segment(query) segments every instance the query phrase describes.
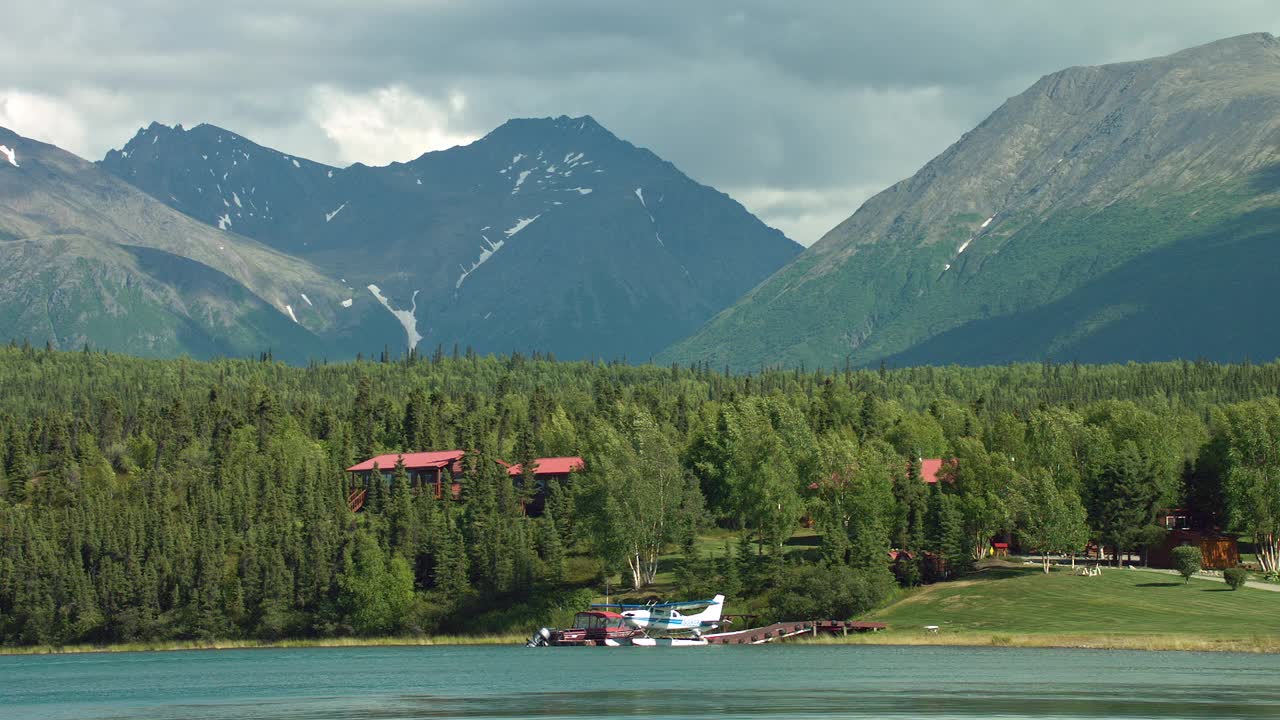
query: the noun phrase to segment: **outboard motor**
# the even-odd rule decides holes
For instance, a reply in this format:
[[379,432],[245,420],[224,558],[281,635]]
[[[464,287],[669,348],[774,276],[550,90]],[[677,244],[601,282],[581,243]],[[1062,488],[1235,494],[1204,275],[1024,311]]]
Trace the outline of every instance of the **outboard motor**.
[[547,647],[550,643],[551,632],[547,627],[543,627],[532,636],[527,643],[527,647]]

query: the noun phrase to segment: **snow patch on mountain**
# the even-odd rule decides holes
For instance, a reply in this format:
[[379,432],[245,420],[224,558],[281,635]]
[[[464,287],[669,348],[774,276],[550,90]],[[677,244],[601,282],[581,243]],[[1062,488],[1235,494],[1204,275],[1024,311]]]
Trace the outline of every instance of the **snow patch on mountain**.
[[291,305],[286,304],[285,308],[286,308],[287,313],[294,322],[298,324],[298,320]]
[[980,227],[980,229],[984,229],[988,227],[992,222],[996,216],[993,215],[986,220]]
[[353,298],[348,298],[340,303],[342,307],[347,308],[352,307],[353,303]]
[[520,172],[517,179],[511,194],[515,195],[532,171],[528,170],[525,170]]
[[500,240],[495,243],[486,236],[481,235],[486,245],[482,245],[480,249],[481,251],[476,261],[472,263],[470,269],[460,266],[462,272],[455,284],[455,289],[459,289],[467,277],[479,267],[489,260],[499,250],[505,245],[505,240]]
[[7,158],[8,162],[15,167],[21,167],[16,160],[16,150],[5,145],[0,145],[0,154]]
[[219,230],[228,230],[232,225],[232,223],[229,214],[224,214],[219,217],[217,222]]
[[235,204],[238,208],[243,208],[242,203],[238,196],[238,194],[233,191],[233,200]]
[[335,217],[344,209],[347,203],[344,203],[334,210],[335,211],[325,213],[325,219],[326,223],[331,221]]
[[573,188],[568,188],[567,191],[576,191],[581,195],[585,195],[589,194],[593,192],[593,188],[575,187]]
[[308,306],[313,306],[313,304],[305,293],[300,293],[301,298],[306,302]]
[[513,227],[504,231],[508,239],[521,231],[530,224],[539,218],[541,213],[530,218],[520,218]]
[[642,188],[635,188],[634,192],[643,206],[647,209],[647,205],[645,202]]
[[375,284],[369,284],[367,288],[381,304],[399,320],[405,330],[409,349],[414,349],[422,337],[418,332],[416,326],[416,296],[419,291],[415,290],[411,297],[411,310],[401,310],[394,308],[390,302],[382,293],[379,287]]

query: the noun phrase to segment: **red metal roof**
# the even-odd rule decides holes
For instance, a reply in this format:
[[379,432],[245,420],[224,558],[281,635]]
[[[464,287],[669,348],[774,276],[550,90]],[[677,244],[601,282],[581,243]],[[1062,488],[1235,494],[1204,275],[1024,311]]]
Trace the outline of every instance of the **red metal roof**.
[[[583,459],[577,456],[567,457],[537,458],[535,462],[534,471],[535,476],[550,474],[566,474],[571,472],[584,470],[585,466]],[[513,476],[521,475],[522,466],[517,464],[507,466],[508,473]]]
[[376,463],[380,470],[389,471],[394,468],[399,458],[403,457],[406,469],[410,470],[432,468],[442,468],[460,460],[466,454],[461,450],[449,450],[445,451],[422,452],[401,454],[397,453],[380,455],[347,468],[347,472],[371,471]]
[[[928,484],[936,484],[943,467],[944,460],[940,458],[921,459],[921,477],[922,481]],[[957,463],[954,458],[944,461],[947,463],[953,466]]]

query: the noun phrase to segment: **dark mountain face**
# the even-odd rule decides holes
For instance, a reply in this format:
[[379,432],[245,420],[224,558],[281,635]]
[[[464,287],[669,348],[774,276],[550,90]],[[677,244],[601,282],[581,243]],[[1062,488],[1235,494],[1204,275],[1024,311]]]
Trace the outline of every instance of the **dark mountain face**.
[[729,197],[695,182],[648,151],[618,139],[590,117],[510,121],[477,142],[383,167],[332,168],[264,148],[234,134],[205,124],[189,130],[152,124],[121,150],[109,152],[100,166],[172,207],[212,225],[243,234],[315,264],[352,289],[352,296],[380,301],[405,329],[392,346],[471,345],[480,351],[543,350],[565,357],[625,357],[641,360],[686,335],[794,257],[801,248],[762,223]]
[[813,366],[926,363],[973,364],[1048,359],[1102,362],[1200,357],[1227,360],[1273,357],[1280,353],[1280,329],[1262,319],[1275,306],[1260,289],[1275,286],[1280,274],[1280,41],[1266,33],[1231,38],[1160,58],[1106,66],[1073,68],[1050,75],[1008,102],[913,176],[878,194],[789,265],[660,359],[698,360],[744,368],[780,362]]
[[373,302],[343,304],[350,296],[343,287],[306,262],[275,251],[251,239],[212,228],[169,208],[73,154],[0,128],[0,270],[0,339],[25,339],[65,349],[87,345],[153,357],[189,354],[198,357],[249,355],[271,348],[276,357],[301,362],[310,357],[347,357],[345,346],[369,348],[374,338],[395,330]]

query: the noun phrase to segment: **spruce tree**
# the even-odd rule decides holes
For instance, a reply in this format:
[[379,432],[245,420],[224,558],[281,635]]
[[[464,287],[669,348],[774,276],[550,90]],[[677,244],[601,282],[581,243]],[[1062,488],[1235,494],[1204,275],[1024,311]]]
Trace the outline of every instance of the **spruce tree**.
[[549,509],[542,517],[537,520],[539,549],[544,569],[543,574],[546,580],[553,584],[558,584],[564,581],[564,550],[554,516]]
[[388,529],[388,545],[395,552],[407,558],[412,555],[415,539],[416,518],[413,512],[410,484],[410,477],[405,466],[403,456],[398,456],[390,483],[386,513]]

